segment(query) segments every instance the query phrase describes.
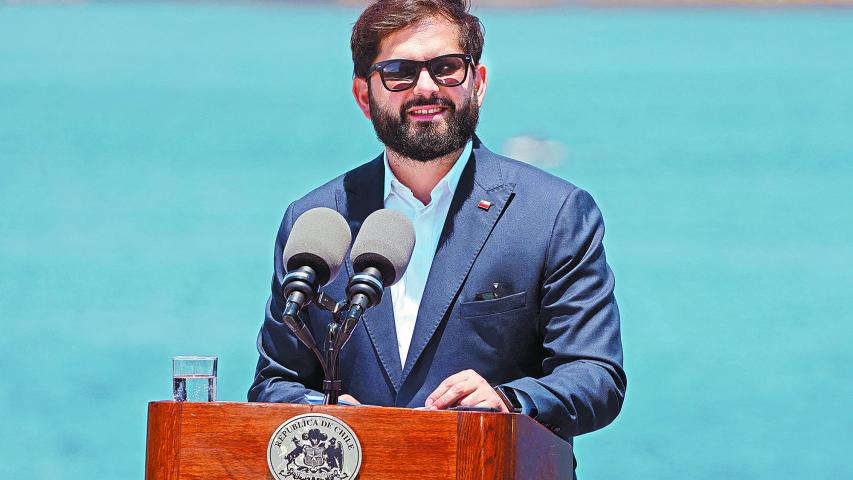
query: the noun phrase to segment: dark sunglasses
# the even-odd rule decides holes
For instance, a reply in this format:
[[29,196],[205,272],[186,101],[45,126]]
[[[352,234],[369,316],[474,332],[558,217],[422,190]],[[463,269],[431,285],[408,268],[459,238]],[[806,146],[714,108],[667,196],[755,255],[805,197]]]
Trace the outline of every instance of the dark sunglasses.
[[473,60],[470,54],[449,54],[436,57],[426,61],[421,61],[402,59],[395,59],[379,62],[371,66],[364,77],[368,79],[373,72],[379,72],[382,83],[387,90],[394,92],[403,91],[413,87],[417,83],[421,70],[425,67],[436,84],[446,87],[455,87],[465,82],[469,66]]

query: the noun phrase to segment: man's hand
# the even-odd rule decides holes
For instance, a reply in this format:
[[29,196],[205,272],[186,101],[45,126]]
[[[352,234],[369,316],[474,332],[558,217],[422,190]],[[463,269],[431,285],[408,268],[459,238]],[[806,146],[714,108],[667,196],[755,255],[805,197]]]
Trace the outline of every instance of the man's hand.
[[346,402],[350,403],[354,405],[361,405],[361,403],[356,399],[350,395],[348,394],[344,394],[339,396],[338,401],[341,402]]
[[437,389],[430,394],[425,402],[425,406],[434,410],[457,406],[469,406],[494,408],[501,412],[508,413],[508,409],[491,385],[476,372],[469,369],[450,376],[439,385]]

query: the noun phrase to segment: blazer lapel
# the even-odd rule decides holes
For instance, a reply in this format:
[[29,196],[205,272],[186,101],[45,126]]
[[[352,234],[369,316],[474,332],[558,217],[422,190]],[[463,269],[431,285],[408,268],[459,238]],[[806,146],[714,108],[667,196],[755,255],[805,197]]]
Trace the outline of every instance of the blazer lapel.
[[480,144],[479,138],[474,137],[474,149],[457,186],[437,248],[427,281],[417,317],[412,340],[402,375],[404,381],[408,376],[446,314],[449,307],[455,300],[462,285],[485,242],[510,199],[514,186],[503,181],[499,162],[495,155]]
[[[338,209],[347,220],[351,230],[353,239],[355,239],[364,221],[371,213],[384,207],[383,191],[384,187],[384,156],[381,155],[372,161],[348,173],[343,180],[344,189],[336,191],[336,201]],[[402,375],[402,368],[400,360],[391,296],[388,289],[385,289],[381,302],[366,312],[362,319],[363,323],[384,370],[396,390],[399,391]],[[348,254],[345,259],[346,271],[349,277],[355,273]]]

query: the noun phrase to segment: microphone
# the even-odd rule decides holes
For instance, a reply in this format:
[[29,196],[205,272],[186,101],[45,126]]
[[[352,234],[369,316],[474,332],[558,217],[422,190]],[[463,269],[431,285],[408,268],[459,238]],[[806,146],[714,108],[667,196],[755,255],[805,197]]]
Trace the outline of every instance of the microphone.
[[307,211],[298,218],[294,224],[283,252],[283,260],[287,274],[283,277],[282,287],[286,302],[283,314],[283,321],[303,343],[316,352],[316,343],[308,328],[298,316],[301,309],[313,302],[317,296],[319,287],[327,284],[338,275],[351,240],[351,234],[347,221],[336,211],[328,208],[318,207]]
[[402,278],[409,263],[416,240],[414,228],[410,220],[403,214],[395,210],[381,209],[373,213],[365,220],[353,245],[350,256],[355,273],[350,279],[346,288],[347,300],[347,310],[343,317],[342,334],[338,341],[342,347],[365,311],[380,302],[384,289],[396,283]]

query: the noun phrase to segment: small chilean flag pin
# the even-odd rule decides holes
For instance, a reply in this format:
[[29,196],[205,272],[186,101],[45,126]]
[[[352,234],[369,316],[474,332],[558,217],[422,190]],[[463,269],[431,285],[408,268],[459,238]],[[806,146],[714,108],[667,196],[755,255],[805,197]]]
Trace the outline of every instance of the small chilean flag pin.
[[480,200],[478,204],[478,207],[482,209],[487,211],[489,210],[491,206],[491,202],[490,202],[486,200]]

